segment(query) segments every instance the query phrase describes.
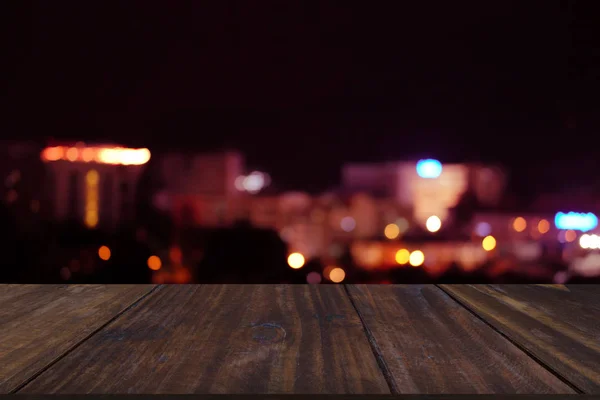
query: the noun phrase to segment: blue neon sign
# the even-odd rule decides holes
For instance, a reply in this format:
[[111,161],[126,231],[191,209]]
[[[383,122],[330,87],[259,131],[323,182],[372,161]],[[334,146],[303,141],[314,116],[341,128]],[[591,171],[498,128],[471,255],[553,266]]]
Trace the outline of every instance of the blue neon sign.
[[559,212],[555,215],[555,225],[558,229],[569,230],[577,230],[585,232],[595,229],[598,225],[598,218],[595,214],[591,213],[581,213],[571,212],[567,213]]
[[417,174],[422,178],[427,178],[431,179],[436,178],[440,176],[442,172],[442,164],[438,160],[432,159],[424,159],[418,161],[416,167]]

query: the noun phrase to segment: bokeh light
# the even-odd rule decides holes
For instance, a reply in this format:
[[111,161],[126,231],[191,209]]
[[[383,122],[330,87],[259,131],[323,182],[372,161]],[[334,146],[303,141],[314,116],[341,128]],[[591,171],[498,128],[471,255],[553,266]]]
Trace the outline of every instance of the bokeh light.
[[424,263],[425,259],[424,253],[419,250],[418,250],[411,252],[409,258],[409,262],[411,266],[416,267],[420,266]]
[[585,234],[580,237],[579,243],[582,249],[600,249],[600,236],[593,234]]
[[495,249],[497,243],[495,238],[493,236],[489,235],[482,240],[482,246],[485,251],[491,251],[494,249]]
[[400,232],[400,228],[396,224],[392,223],[387,225],[384,230],[384,234],[386,238],[391,240],[395,239],[399,236]]
[[342,230],[346,232],[351,232],[356,227],[356,223],[354,219],[354,218],[348,216],[343,218],[342,219],[340,225]]
[[333,269],[332,269],[329,275],[329,280],[330,280],[335,283],[339,283],[343,281],[344,280],[346,275],[345,272],[342,268],[337,267]]
[[537,225],[538,231],[542,234],[544,234],[548,232],[550,228],[550,224],[548,220],[543,219],[538,222],[538,227]]
[[573,230],[567,230],[565,233],[565,241],[570,243],[576,240],[577,236],[576,232]]
[[426,227],[428,231],[434,233],[440,230],[441,226],[441,222],[440,218],[434,215],[429,217],[426,222]]
[[98,251],[98,254],[99,258],[105,261],[109,260],[111,256],[111,252],[108,246],[101,246]]
[[321,283],[322,279],[321,274],[320,274],[317,272],[311,272],[307,274],[307,283],[312,284],[317,284]]
[[516,218],[515,218],[512,225],[513,229],[517,232],[522,232],[526,229],[527,225],[527,224],[526,220],[522,217],[518,217]]
[[582,213],[572,212],[566,213],[560,212],[555,215],[555,224],[558,229],[566,230],[566,229],[583,231],[584,232],[594,229],[598,226],[598,218],[595,214],[591,213]]
[[489,223],[485,222],[480,222],[476,225],[475,230],[475,234],[481,237],[483,237],[487,236],[491,234],[492,229]]
[[151,256],[150,256],[147,261],[147,264],[150,269],[155,271],[160,270],[161,266],[162,268],[162,263],[159,257],[155,255]]
[[430,159],[419,160],[416,166],[416,170],[418,175],[422,178],[426,178],[431,179],[436,178],[440,176],[442,172],[442,164],[438,160]]
[[401,249],[396,252],[395,256],[395,260],[398,264],[403,265],[407,264],[409,261],[410,256],[410,252],[406,249]]
[[289,255],[287,260],[290,267],[294,269],[299,269],[303,267],[305,263],[305,259],[303,255],[300,253],[296,252]]

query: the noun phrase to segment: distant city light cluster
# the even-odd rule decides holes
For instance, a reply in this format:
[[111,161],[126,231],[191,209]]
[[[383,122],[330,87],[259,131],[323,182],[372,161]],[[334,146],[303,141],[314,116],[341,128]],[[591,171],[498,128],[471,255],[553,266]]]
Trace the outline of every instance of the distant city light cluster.
[[555,225],[558,229],[569,230],[576,230],[580,231],[585,232],[595,229],[598,225],[598,218],[595,214],[591,213],[581,213],[571,212],[567,213],[559,212],[555,216]]
[[247,192],[251,194],[255,194],[259,192],[269,185],[270,179],[268,175],[261,172],[255,171],[246,176],[243,175],[238,177],[235,181],[235,186],[237,190]]
[[600,236],[593,234],[585,234],[580,237],[579,243],[582,249],[600,249]]
[[417,174],[422,178],[432,179],[436,178],[440,176],[442,172],[442,164],[438,160],[432,159],[424,159],[418,161],[416,167]]
[[102,164],[119,165],[142,165],[147,163],[151,159],[151,154],[149,150],[145,148],[135,149],[119,147],[87,147],[80,145],[75,147],[59,146],[45,148],[41,154],[42,160],[46,162],[60,161],[79,162],[93,162]]

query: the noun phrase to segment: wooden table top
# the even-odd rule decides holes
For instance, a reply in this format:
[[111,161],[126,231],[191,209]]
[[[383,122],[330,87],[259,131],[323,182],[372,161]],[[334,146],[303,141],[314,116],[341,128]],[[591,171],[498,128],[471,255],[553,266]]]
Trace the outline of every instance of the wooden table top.
[[0,285],[0,393],[60,394],[166,393],[307,393],[374,394],[403,393],[442,394],[600,393],[600,285],[109,285]]

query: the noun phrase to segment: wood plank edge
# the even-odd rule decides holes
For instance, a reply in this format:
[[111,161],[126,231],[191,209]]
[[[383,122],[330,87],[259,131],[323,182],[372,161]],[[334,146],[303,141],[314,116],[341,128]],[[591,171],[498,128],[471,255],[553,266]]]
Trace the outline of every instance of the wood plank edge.
[[491,323],[482,315],[478,314],[476,310],[468,305],[467,301],[460,300],[457,295],[453,293],[451,289],[446,287],[447,285],[434,284],[440,291],[458,304],[476,318],[481,321],[506,340],[557,378],[568,386],[578,394],[585,394],[585,391],[580,388],[549,365],[537,356],[524,345],[515,340]]
[[348,297],[351,304],[358,316],[369,344],[378,366],[387,384],[391,394],[396,395],[401,393],[398,386],[378,344],[373,334],[368,326],[349,289],[349,285],[344,284],[344,289]]
[[151,295],[164,286],[162,285],[156,285],[145,293],[141,295],[130,304],[122,309],[91,332],[55,358],[42,367],[8,392],[8,394],[13,394],[17,393],[58,362],[76,349],[96,334],[118,319],[121,316],[141,302],[143,300]]

